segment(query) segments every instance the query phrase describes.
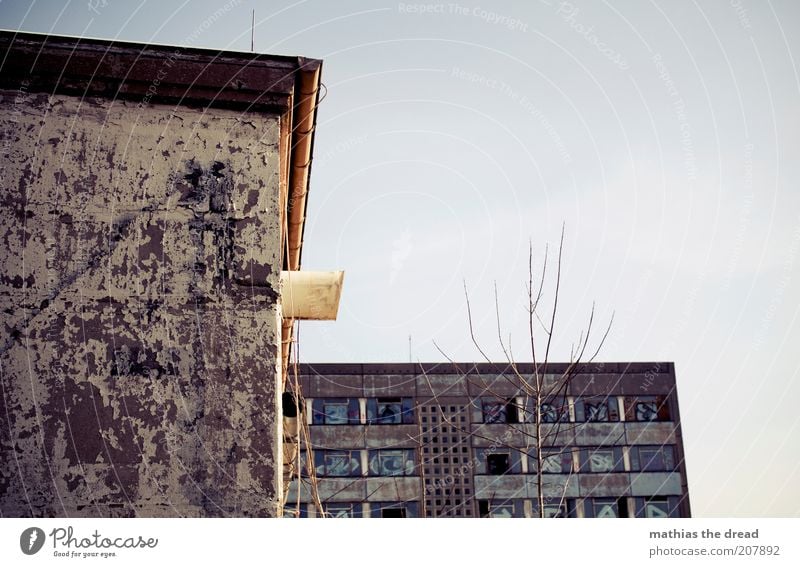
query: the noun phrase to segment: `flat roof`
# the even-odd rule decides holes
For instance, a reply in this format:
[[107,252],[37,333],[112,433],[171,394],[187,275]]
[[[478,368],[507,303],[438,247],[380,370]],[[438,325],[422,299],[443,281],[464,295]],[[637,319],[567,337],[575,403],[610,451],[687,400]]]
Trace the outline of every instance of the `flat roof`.
[[[509,363],[500,361],[489,363],[485,362],[401,363],[304,363],[298,365],[299,374],[314,375],[405,374],[419,375],[423,374],[495,374],[511,367]],[[634,373],[674,374],[674,362],[586,362],[577,364],[577,372],[582,374],[597,373],[621,374]],[[555,374],[565,372],[571,364],[566,362],[547,362],[547,372]],[[534,373],[534,365],[529,362],[520,362],[515,364],[519,371],[525,374]],[[544,366],[541,362],[538,366],[541,371]]]
[[253,111],[281,112],[290,108],[300,72],[316,71],[321,65],[321,60],[298,57],[108,40],[0,30],[0,88],[19,88],[23,84],[26,91],[137,100],[192,106],[231,108]]

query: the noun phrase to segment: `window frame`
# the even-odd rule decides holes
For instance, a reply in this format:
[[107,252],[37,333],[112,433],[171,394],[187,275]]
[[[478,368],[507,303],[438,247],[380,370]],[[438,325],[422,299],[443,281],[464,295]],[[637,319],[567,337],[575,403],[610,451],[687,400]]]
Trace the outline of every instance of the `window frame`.
[[[574,472],[574,464],[573,455],[571,447],[542,447],[543,458],[542,458],[543,464],[553,460],[554,456],[558,458],[560,467],[558,472],[543,467],[542,474],[570,474]],[[528,453],[528,472],[534,474],[537,472],[537,461],[535,448]]]
[[[357,425],[361,422],[359,398],[350,397],[332,397],[328,398],[316,398],[312,400],[312,425],[328,425],[332,426]],[[338,407],[343,406],[347,406],[347,418],[343,421],[329,421],[331,417],[326,410],[328,406],[334,406]]]
[[[353,478],[362,476],[361,457],[361,451],[349,449],[322,449],[314,452],[314,468],[317,476],[329,478]],[[349,472],[346,474],[331,474],[329,468],[333,465],[329,465],[327,458],[338,455],[348,454],[348,464]]]
[[[366,423],[369,425],[391,425],[416,424],[415,417],[414,398],[410,397],[391,397],[384,396],[367,398],[366,406]],[[388,420],[386,416],[381,415],[381,405],[385,406],[394,405],[399,405],[399,410],[393,410],[393,415],[397,420]]]
[[[579,473],[600,474],[619,473],[626,472],[624,460],[623,447],[615,445],[612,446],[584,447],[580,448],[580,468]],[[593,470],[592,457],[601,452],[610,452],[613,463],[611,470]]]
[[[476,468],[475,466],[474,475],[503,476],[509,474],[522,474],[522,459],[526,454],[520,450],[509,448],[491,449],[493,448],[475,448]],[[489,472],[489,457],[495,455],[507,455],[509,464],[507,472],[499,474]]]
[[[632,472],[675,472],[677,468],[676,449],[674,445],[670,444],[664,444],[660,445],[634,445],[629,447],[629,458]],[[648,460],[644,467],[642,463],[646,460],[642,455],[642,451],[652,451],[660,454],[662,466],[658,467],[651,466],[652,459]]]
[[[619,403],[616,396],[586,396],[576,397],[574,402],[575,412],[575,421],[583,423],[612,423],[620,421],[620,416]],[[597,406],[604,406],[606,410],[606,419],[590,419],[587,413],[586,405]]]
[[[633,396],[625,398],[626,421],[643,423],[656,422],[667,422],[672,421],[671,417],[672,413],[668,396],[664,395],[654,395],[650,396]],[[655,404],[653,408],[647,410],[649,416],[653,416],[649,419],[640,418],[640,416],[645,415],[641,408],[646,404]]]
[[[417,470],[416,451],[412,448],[381,448],[377,449],[368,449],[368,476],[375,477],[397,477],[418,476]],[[385,469],[381,466],[384,453],[401,453],[400,458],[402,458],[402,467],[396,470],[401,472],[385,474]],[[377,458],[379,462],[378,466],[373,466]],[[397,458],[396,454],[393,458]]]

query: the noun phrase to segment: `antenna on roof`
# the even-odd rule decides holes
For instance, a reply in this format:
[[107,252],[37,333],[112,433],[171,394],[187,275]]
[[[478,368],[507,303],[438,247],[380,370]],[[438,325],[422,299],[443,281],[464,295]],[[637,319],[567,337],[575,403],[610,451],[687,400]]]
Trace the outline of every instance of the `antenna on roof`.
[[251,52],[254,52],[254,21],[255,9],[252,10],[251,27]]
[[410,334],[408,337],[409,351],[409,363],[413,362],[412,359],[412,346],[411,342],[412,338]]

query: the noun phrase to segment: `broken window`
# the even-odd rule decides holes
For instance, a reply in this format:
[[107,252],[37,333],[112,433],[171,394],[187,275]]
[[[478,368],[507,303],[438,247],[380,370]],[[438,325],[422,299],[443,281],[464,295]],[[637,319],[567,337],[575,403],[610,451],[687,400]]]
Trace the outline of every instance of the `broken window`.
[[[542,473],[551,474],[566,474],[572,472],[573,466],[572,451],[568,448],[554,447],[542,448]],[[529,453],[529,472],[537,472],[538,459],[535,449]]]
[[356,424],[360,424],[360,411],[358,398],[331,398],[327,399],[315,399],[312,403],[312,423],[316,425],[335,425]]
[[624,462],[621,447],[601,447],[594,449],[581,449],[581,472],[595,473],[616,472],[620,472],[624,471]]
[[670,412],[667,396],[640,396],[634,397],[626,398],[626,418],[630,421],[638,421],[642,422],[655,421],[670,421]]
[[504,449],[476,449],[476,462],[475,474],[501,475],[506,474],[518,474],[522,472],[522,465],[521,461],[524,454],[516,450]]
[[370,502],[370,516],[373,518],[413,518],[418,517],[418,502],[412,501],[407,502]]
[[620,518],[629,518],[628,503],[628,498],[624,497],[619,497],[617,500],[617,504],[618,514]]
[[483,423],[519,423],[519,416],[518,407],[515,399],[511,398],[506,400],[494,398],[489,399],[483,398],[481,402],[483,418]]
[[617,397],[582,397],[575,400],[575,414],[577,422],[600,422],[619,421],[619,411]]
[[414,476],[416,467],[414,449],[379,449],[369,451],[369,469],[370,475],[379,476]]
[[661,445],[659,446],[631,446],[629,450],[631,469],[632,471],[653,472],[675,471],[675,460],[674,447],[671,445]]
[[491,475],[502,475],[510,473],[510,463],[509,454],[505,453],[498,453],[494,454],[487,455],[487,472]]
[[353,476],[361,476],[361,471],[360,452],[356,450],[347,451],[325,450],[318,450],[314,453],[315,469],[318,476],[330,476],[340,477]]
[[367,424],[414,424],[414,407],[412,398],[401,398],[383,397],[381,398],[371,398],[367,400]]

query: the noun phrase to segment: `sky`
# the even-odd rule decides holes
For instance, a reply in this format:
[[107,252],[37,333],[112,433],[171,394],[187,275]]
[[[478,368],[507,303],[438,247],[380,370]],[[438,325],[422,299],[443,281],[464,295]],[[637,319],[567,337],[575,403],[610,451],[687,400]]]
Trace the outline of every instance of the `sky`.
[[253,1],[94,0],[74,2],[0,1],[0,28],[249,52],[253,8],[255,51],[322,58],[326,94],[319,108],[303,256],[304,270],[346,270],[338,321],[302,323],[299,356],[307,362],[477,361],[480,356],[470,339],[464,290],[469,294],[477,341],[490,356],[502,360],[495,317],[517,360],[527,359],[526,285],[530,245],[537,273],[549,248],[545,301],[553,300],[555,256],[562,227],[566,227],[552,360],[567,360],[595,304],[594,346],[613,315],[611,330],[597,361],[675,361],[692,507],[694,516],[800,516],[800,427],[798,365],[800,285],[800,158],[800,3],[789,0],[529,2]]

